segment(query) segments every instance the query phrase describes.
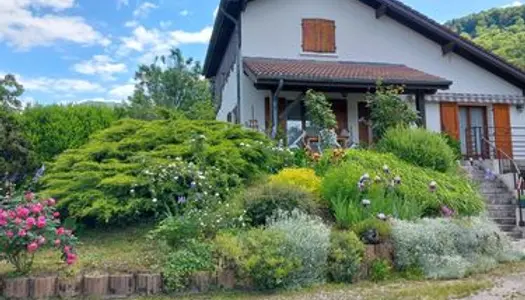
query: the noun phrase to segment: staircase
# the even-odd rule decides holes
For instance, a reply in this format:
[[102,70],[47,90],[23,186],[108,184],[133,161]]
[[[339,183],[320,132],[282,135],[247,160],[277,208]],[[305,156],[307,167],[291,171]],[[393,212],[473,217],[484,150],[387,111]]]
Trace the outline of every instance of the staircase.
[[516,201],[515,196],[502,181],[495,176],[487,176],[486,171],[480,167],[475,165],[465,167],[472,177],[474,181],[479,183],[479,188],[481,193],[485,199],[488,214],[489,218],[497,224],[501,230],[507,233],[511,238],[518,239],[524,238],[523,237],[522,233],[517,226],[516,209]]

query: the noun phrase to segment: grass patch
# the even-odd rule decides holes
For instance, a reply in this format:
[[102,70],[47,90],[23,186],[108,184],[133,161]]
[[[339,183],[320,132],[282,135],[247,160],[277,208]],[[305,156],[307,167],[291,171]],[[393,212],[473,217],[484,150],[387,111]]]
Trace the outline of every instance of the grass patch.
[[[116,273],[121,272],[129,272],[153,270],[157,269],[156,262],[156,251],[155,247],[147,237],[148,233],[153,227],[152,225],[142,225],[137,227],[122,229],[123,228],[90,230],[79,235],[79,244],[77,250],[79,257],[78,261],[73,267],[68,267],[60,258],[60,253],[54,249],[48,249],[38,252],[35,257],[33,269],[31,275],[58,273],[62,275],[75,274],[79,272],[90,272],[95,271]],[[6,274],[15,271],[10,265],[4,262],[0,262],[0,275]]]

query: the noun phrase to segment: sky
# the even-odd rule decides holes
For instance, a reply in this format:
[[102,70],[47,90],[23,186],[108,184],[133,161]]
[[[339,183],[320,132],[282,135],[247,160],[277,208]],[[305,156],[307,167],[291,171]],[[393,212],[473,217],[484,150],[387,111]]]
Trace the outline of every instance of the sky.
[[[42,104],[83,102],[88,101],[121,101],[132,93],[134,86],[133,77],[138,65],[151,63],[156,55],[166,54],[170,48],[179,47],[186,57],[192,57],[200,61],[204,60],[208,42],[210,38],[219,0],[0,0],[0,75],[13,74],[25,87],[22,101]],[[402,0],[407,4],[434,19],[441,22],[490,8],[521,5],[525,1],[501,0]]]

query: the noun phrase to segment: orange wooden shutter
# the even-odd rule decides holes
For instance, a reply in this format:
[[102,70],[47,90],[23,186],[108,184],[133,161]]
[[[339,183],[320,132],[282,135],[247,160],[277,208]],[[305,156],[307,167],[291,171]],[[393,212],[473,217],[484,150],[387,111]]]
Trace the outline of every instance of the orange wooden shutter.
[[[495,139],[496,147],[508,155],[512,158],[513,156],[512,133],[510,118],[510,105],[506,104],[494,104],[493,107],[494,120],[495,134]],[[498,152],[498,158],[504,158],[502,154]]]
[[441,123],[442,131],[452,137],[458,140],[460,139],[459,124],[459,108],[457,103],[441,102]]
[[334,53],[336,49],[335,40],[335,22],[330,20],[316,19],[303,19],[302,23],[303,37],[303,52]]

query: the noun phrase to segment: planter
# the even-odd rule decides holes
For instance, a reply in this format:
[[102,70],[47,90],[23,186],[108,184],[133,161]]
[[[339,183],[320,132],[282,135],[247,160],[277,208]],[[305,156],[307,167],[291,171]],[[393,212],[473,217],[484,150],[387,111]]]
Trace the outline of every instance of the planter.
[[213,277],[211,273],[209,272],[197,272],[191,277],[190,284],[190,288],[191,292],[208,292],[213,284]]
[[135,291],[135,277],[132,275],[127,274],[123,275],[109,275],[109,295],[116,298],[125,298],[131,296]]
[[109,275],[85,275],[83,282],[83,295],[88,296],[97,296],[101,297],[108,294],[109,280]]
[[72,278],[59,278],[57,281],[57,295],[61,298],[65,299],[69,299],[75,297],[76,297],[82,294],[82,287],[83,279],[80,275],[76,277]]
[[136,278],[136,292],[142,295],[153,295],[158,294],[162,292],[162,278],[160,274],[138,274]]
[[220,270],[218,273],[217,280],[217,284],[219,288],[229,290],[234,289],[236,286],[236,275],[234,270],[224,269],[226,270]]
[[29,284],[30,280],[27,278],[12,278],[8,279],[5,279],[5,284],[3,294],[4,299],[25,299],[29,297]]
[[44,299],[57,296],[57,276],[51,276],[49,277],[42,277],[32,278],[30,281],[30,296],[35,299]]

